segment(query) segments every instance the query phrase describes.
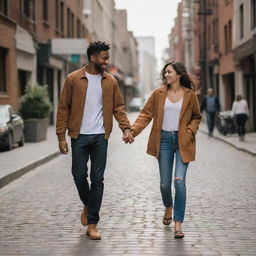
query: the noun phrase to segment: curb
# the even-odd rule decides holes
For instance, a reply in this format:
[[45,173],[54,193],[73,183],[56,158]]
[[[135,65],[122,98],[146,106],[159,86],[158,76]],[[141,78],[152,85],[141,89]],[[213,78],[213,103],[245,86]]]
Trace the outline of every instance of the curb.
[[[252,155],[252,156],[256,156],[256,153],[255,153],[244,148],[237,147],[237,146],[232,143],[225,140],[219,137],[217,137],[213,135],[213,138],[223,142],[233,147],[238,150],[245,152]],[[205,134],[207,134],[209,133],[201,129],[199,129],[199,131]]]
[[1,178],[0,179],[0,188],[4,187],[5,186],[13,181],[17,179],[28,172],[45,163],[60,155],[60,152],[58,151],[55,152],[49,155],[45,156],[38,160],[29,164],[28,165],[16,170],[9,174]]

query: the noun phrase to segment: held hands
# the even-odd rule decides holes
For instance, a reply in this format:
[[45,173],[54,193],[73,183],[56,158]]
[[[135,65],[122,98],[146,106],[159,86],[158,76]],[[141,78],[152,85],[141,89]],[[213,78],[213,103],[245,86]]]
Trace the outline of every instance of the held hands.
[[130,129],[126,129],[123,134],[122,140],[127,144],[127,143],[131,143],[130,144],[134,142],[134,136],[132,134]]
[[68,154],[68,142],[67,144],[66,140],[62,141],[59,141],[59,149],[62,154]]

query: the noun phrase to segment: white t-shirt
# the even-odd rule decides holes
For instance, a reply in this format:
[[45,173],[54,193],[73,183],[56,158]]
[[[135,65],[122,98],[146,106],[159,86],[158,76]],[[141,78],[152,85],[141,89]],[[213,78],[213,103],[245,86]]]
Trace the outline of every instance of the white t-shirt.
[[103,123],[103,108],[102,89],[101,84],[102,76],[101,74],[93,75],[86,72],[86,76],[88,80],[88,84],[85,102],[84,106],[84,110],[82,122],[80,130],[80,134],[100,134],[105,133],[105,131]]
[[166,99],[164,109],[164,115],[162,129],[166,131],[178,131],[179,125],[179,121],[180,113],[182,105],[183,99],[175,103],[172,103],[166,96]]
[[232,115],[241,114],[247,114],[245,115],[249,116],[249,113],[247,101],[244,99],[243,99],[239,101],[235,101],[233,102],[232,111]]

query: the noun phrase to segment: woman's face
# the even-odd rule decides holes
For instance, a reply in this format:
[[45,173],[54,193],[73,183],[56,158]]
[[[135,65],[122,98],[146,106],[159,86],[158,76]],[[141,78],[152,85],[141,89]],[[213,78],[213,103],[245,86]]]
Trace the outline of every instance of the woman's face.
[[172,66],[173,65],[168,65],[170,66],[167,66],[165,70],[164,77],[166,81],[167,84],[172,84],[178,81],[179,81],[180,77],[181,76],[177,74],[177,73]]

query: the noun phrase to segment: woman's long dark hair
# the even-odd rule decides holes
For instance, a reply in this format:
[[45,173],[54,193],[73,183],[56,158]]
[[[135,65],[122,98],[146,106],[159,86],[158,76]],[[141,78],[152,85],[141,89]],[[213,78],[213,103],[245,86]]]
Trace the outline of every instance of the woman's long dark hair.
[[180,75],[180,84],[184,87],[188,88],[192,90],[196,93],[199,94],[200,92],[198,79],[195,77],[187,73],[186,69],[182,63],[178,62],[170,62],[166,64],[165,65],[161,72],[161,76],[163,84],[169,88],[170,84],[169,86],[166,82],[165,76],[164,78],[166,68],[171,65],[178,75]]

